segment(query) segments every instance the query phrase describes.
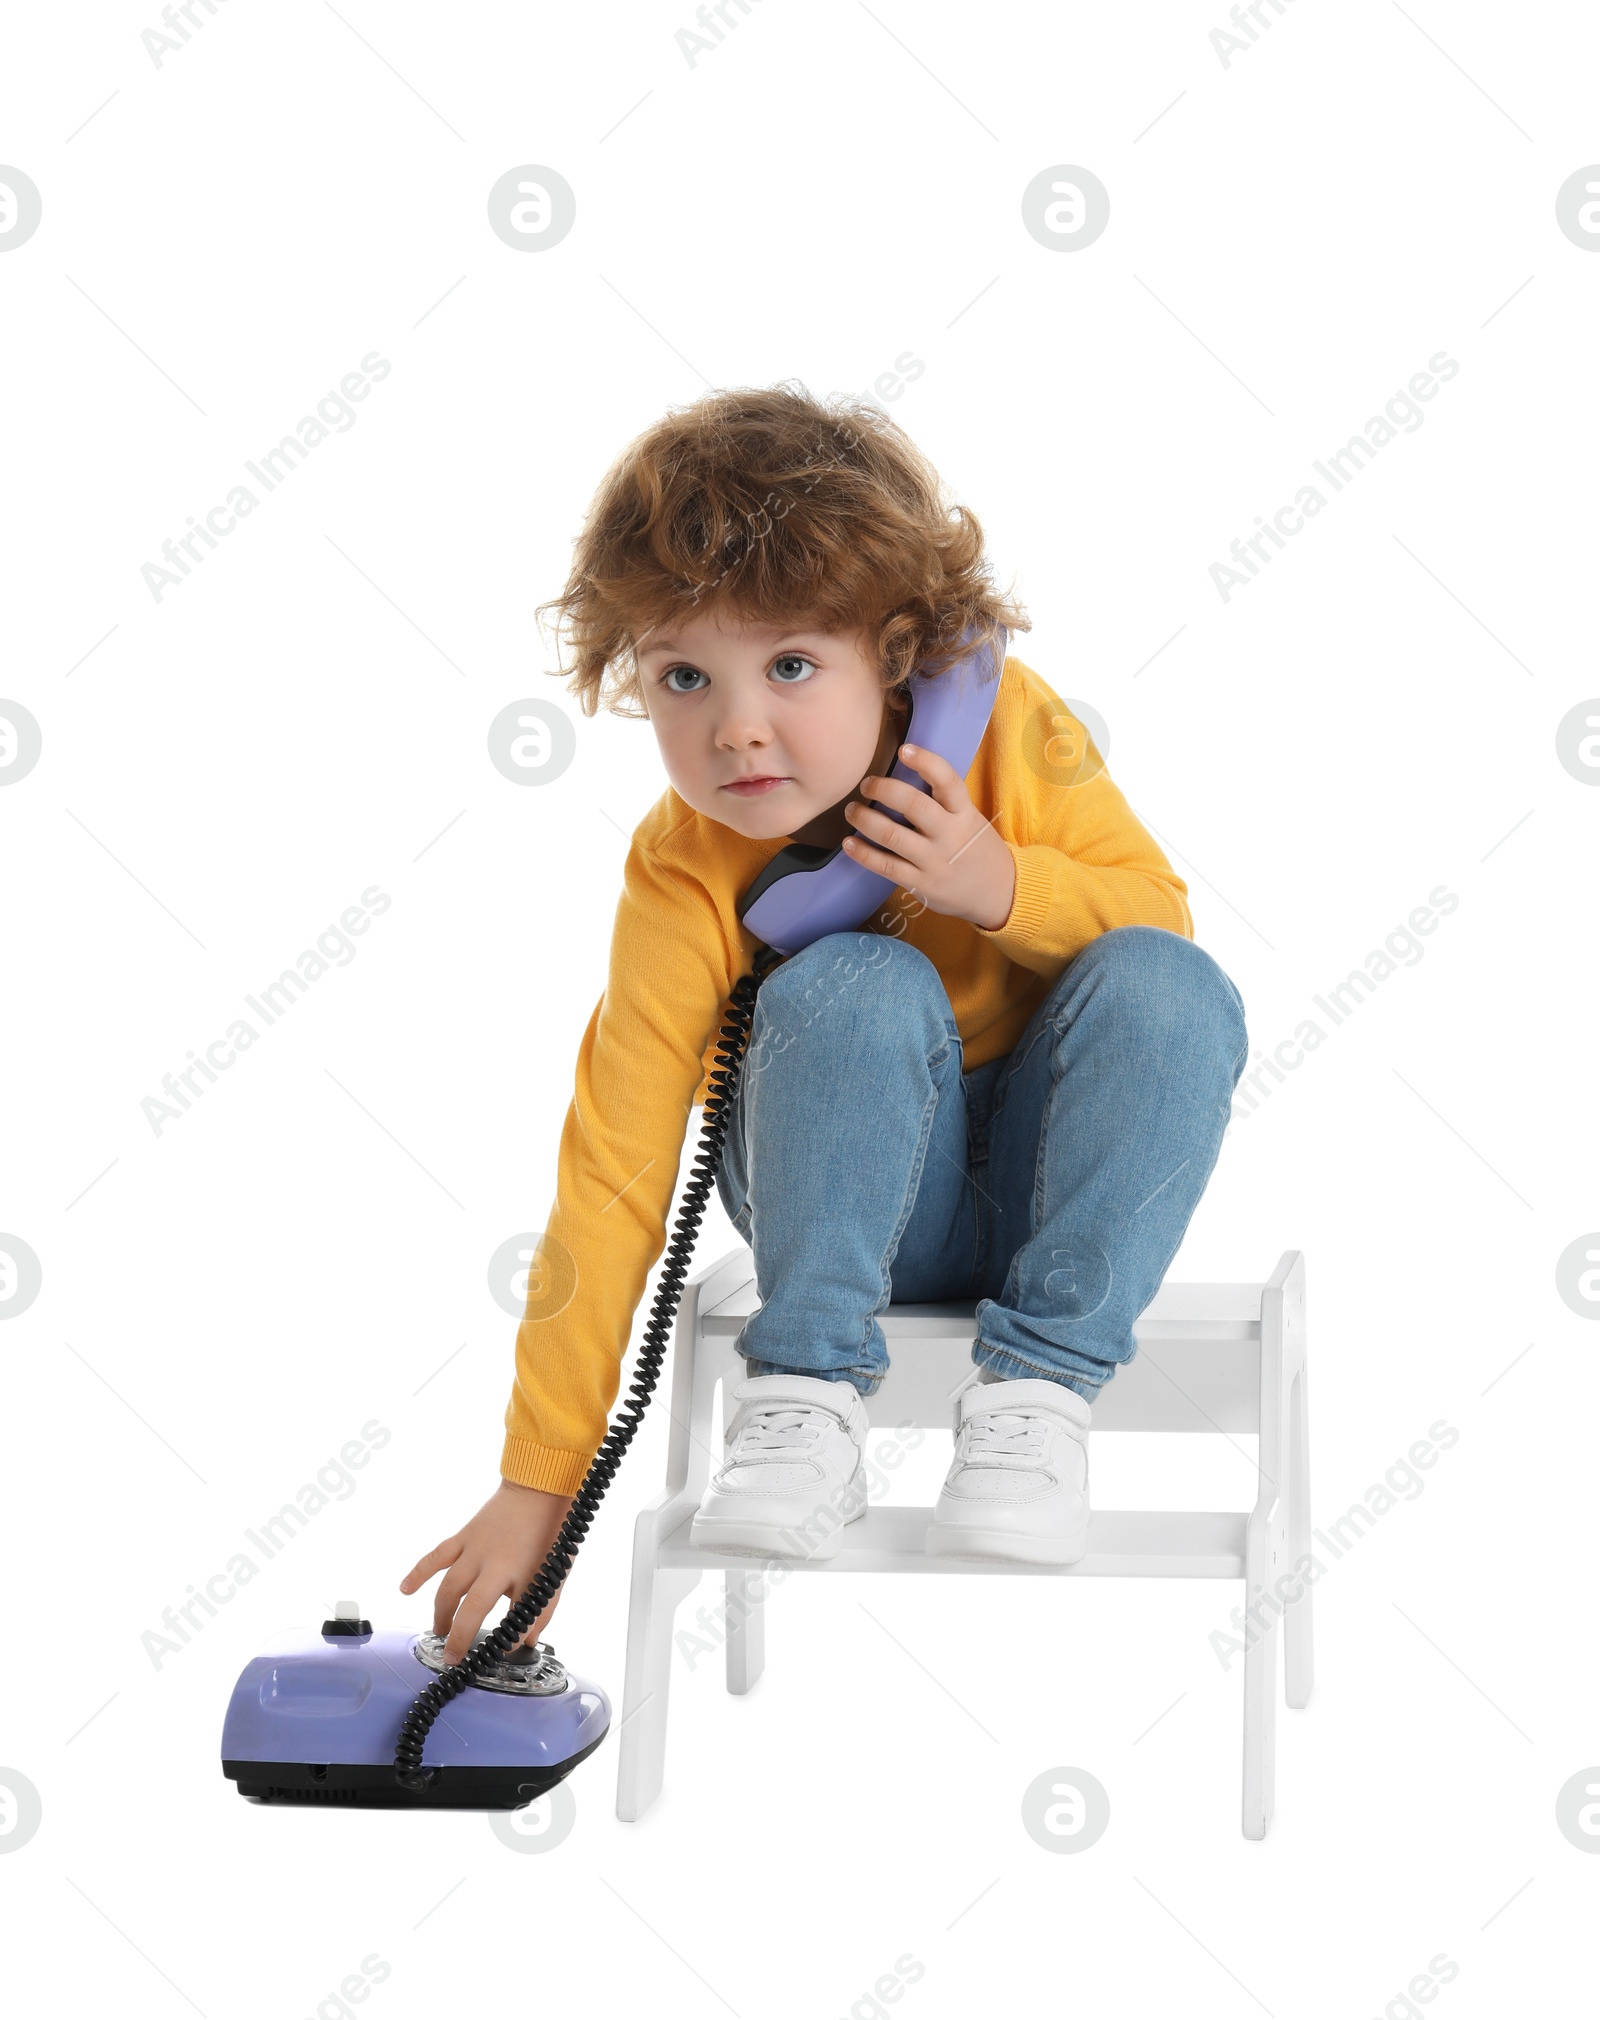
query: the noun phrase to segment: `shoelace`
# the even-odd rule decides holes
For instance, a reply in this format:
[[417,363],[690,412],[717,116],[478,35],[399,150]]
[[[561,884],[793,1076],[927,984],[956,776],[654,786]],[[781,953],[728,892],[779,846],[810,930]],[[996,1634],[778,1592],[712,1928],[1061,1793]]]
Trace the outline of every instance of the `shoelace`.
[[963,1440],[961,1457],[968,1462],[987,1461],[999,1464],[1020,1463],[1034,1465],[1044,1461],[1048,1437],[1052,1427],[1043,1415],[996,1407],[969,1417],[961,1427]]
[[746,1451],[801,1447],[811,1444],[827,1423],[836,1422],[829,1412],[815,1406],[789,1403],[759,1406],[741,1428],[733,1457],[742,1456]]

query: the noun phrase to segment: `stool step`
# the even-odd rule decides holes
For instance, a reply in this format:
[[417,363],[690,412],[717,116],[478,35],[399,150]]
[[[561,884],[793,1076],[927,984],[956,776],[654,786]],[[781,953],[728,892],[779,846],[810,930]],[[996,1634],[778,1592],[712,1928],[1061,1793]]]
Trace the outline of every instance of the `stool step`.
[[[927,1555],[923,1542],[934,1510],[928,1507],[875,1507],[846,1528],[838,1555],[825,1561],[783,1560],[790,1570],[820,1573],[867,1572],[974,1574],[1016,1573],[1057,1578],[1111,1576],[1244,1578],[1246,1514],[1242,1511],[1200,1512],[1111,1511],[1091,1514],[1090,1553],[1074,1566],[1054,1567],[994,1560],[965,1560]],[[657,1562],[661,1568],[746,1570],[760,1560],[752,1556],[691,1546],[688,1536],[695,1509],[690,1508],[661,1540]]]

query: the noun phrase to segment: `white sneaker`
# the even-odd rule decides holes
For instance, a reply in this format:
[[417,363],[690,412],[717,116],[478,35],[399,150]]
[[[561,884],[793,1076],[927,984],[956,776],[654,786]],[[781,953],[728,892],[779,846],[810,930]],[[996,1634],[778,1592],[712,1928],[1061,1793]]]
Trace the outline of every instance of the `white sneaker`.
[[690,1544],[742,1554],[819,1560],[833,1558],[840,1548],[844,1526],[867,1512],[867,1485],[862,1453],[868,1422],[863,1398],[850,1382],[795,1375],[747,1376],[731,1388],[738,1407],[725,1432],[726,1461],[713,1477],[690,1527]]
[[985,1383],[975,1380],[958,1392],[954,1414],[955,1454],[925,1537],[925,1551],[934,1555],[1065,1565],[1079,1561],[1088,1550],[1089,1517],[1087,1436],[1091,1420],[1090,1404],[1075,1392],[1042,1377]]

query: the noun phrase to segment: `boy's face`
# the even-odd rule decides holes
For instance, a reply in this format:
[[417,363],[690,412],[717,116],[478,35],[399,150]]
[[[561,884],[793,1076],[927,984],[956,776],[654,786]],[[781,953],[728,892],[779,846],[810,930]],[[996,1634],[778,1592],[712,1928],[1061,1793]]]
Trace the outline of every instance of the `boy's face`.
[[853,831],[840,813],[833,821],[819,820],[857,794],[863,776],[886,769],[902,735],[907,711],[888,707],[876,667],[863,651],[864,635],[728,624],[709,614],[697,614],[643,640],[636,655],[643,694],[669,781],[694,809],[752,839],[787,837],[830,843]]

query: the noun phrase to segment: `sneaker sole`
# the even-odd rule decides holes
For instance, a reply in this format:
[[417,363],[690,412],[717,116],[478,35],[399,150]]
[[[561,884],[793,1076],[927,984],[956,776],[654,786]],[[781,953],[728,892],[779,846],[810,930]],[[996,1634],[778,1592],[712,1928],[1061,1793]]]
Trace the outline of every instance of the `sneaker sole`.
[[764,1522],[752,1516],[729,1520],[708,1519],[697,1515],[691,1525],[689,1539],[691,1547],[757,1557],[772,1557],[801,1562],[826,1561],[837,1555],[843,1541],[843,1527],[862,1518],[867,1511],[864,1495],[842,1525],[811,1549],[803,1550],[782,1546],[782,1539],[790,1535],[796,1525]]
[[925,1537],[925,1554],[974,1561],[1007,1561],[1063,1567],[1080,1562],[1088,1553],[1088,1531],[1077,1537],[1032,1537],[944,1525],[930,1525]]

